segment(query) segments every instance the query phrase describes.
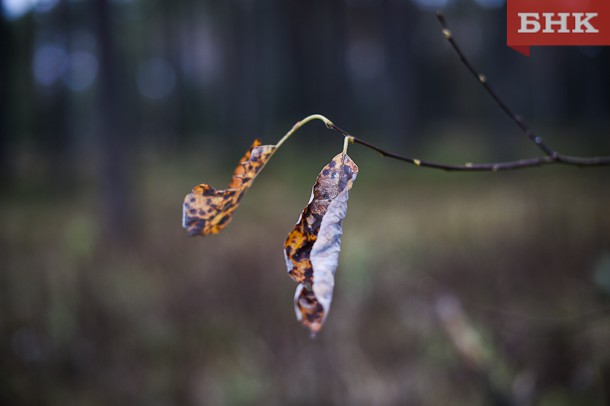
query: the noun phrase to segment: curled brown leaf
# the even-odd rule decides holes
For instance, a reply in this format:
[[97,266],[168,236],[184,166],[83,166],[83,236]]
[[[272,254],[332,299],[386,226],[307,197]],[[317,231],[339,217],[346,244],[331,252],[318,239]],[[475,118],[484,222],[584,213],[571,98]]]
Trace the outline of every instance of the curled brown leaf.
[[334,276],[338,263],[342,231],[342,222],[346,215],[349,192],[358,172],[358,167],[346,153],[340,153],[322,169],[313,188],[310,201],[303,211],[295,227],[289,234],[284,245],[284,251],[288,273],[298,284],[295,296],[295,311],[298,320],[314,334],[320,330],[328,313],[332,299],[334,284]]
[[221,231],[231,221],[233,214],[245,192],[251,185],[257,175],[263,168],[275,151],[276,145],[261,145],[260,140],[256,139],[250,148],[242,158],[234,171],[231,181],[227,189],[217,190],[207,184],[196,185],[189,194],[185,197],[183,205],[183,226],[188,232],[188,236],[215,234]]

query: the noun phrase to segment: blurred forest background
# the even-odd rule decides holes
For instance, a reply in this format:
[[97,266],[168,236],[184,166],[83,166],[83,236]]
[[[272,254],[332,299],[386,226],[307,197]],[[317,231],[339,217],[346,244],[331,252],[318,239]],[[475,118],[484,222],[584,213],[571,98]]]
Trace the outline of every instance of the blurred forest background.
[[355,135],[397,153],[448,163],[518,159],[540,154],[467,73],[443,38],[433,10],[443,6],[458,43],[499,92],[551,146],[563,152],[582,155],[610,155],[610,49],[598,47],[533,48],[530,59],[506,48],[504,0],[224,0],[1,0],[0,37],[0,403],[4,405],[284,405],[288,404],[387,405],[609,405],[610,397],[610,168],[548,167],[509,173],[459,174],[420,169],[385,159],[355,144],[349,151],[361,170],[351,194],[333,306],[323,331],[313,341],[295,320],[292,302],[295,285],[286,274],[281,245],[306,203],[317,172],[342,147],[342,140],[316,123],[301,130],[268,165],[244,200],[232,224],[219,236],[189,239],[180,225],[182,198],[199,182],[225,187],[235,164],[255,137],[274,144],[295,121],[318,112]]

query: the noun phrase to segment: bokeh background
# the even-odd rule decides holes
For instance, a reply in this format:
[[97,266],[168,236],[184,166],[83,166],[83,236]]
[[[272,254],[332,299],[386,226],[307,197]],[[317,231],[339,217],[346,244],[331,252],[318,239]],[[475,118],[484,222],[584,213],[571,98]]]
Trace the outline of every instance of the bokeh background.
[[610,405],[610,193],[608,168],[547,167],[508,173],[458,174],[411,167],[355,145],[349,151],[361,170],[351,194],[332,309],[322,332],[313,340],[295,320],[292,302],[295,285],[286,274],[281,246],[307,200],[317,172],[342,146],[342,140],[316,122],[302,129],[277,153],[246,196],[231,225],[220,236],[188,239],[180,224],[182,197],[201,181],[223,188],[235,165],[254,137],[273,144],[299,119],[319,112],[355,135],[394,152],[446,163],[518,159],[540,154],[469,75],[443,38],[433,10],[442,6],[459,44],[502,96],[555,148],[563,152],[584,155],[610,155],[610,49],[598,47],[534,48],[529,59],[505,47],[505,5],[503,0],[226,0],[3,0],[0,34],[0,403],[4,405],[327,405]]

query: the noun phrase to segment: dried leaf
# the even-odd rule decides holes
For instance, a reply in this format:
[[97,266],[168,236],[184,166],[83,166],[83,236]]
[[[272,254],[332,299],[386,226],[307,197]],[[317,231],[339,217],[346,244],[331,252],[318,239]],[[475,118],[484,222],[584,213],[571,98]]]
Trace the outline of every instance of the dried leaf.
[[207,184],[201,184],[193,188],[191,192],[185,197],[183,207],[183,227],[187,229],[189,236],[215,234],[221,231],[231,221],[233,214],[245,192],[251,185],[257,175],[269,160],[276,148],[274,145],[261,145],[260,140],[256,139],[250,148],[242,158],[237,166],[227,189],[223,190],[217,190]]
[[328,313],[332,299],[335,272],[338,264],[342,231],[342,222],[346,215],[349,192],[358,172],[358,167],[345,152],[334,157],[332,161],[322,169],[313,188],[311,199],[303,211],[295,227],[289,234],[284,244],[287,269],[291,277],[299,283],[295,295],[295,310],[298,320],[314,334],[320,330]]

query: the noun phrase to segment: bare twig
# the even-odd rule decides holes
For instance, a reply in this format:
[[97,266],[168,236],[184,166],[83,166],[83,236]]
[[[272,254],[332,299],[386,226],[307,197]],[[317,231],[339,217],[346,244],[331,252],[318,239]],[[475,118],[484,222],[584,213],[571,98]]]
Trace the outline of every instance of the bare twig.
[[556,152],[544,143],[541,137],[536,135],[527,125],[520,116],[514,113],[498,95],[489,84],[485,75],[478,72],[465,56],[455,41],[451,32],[441,11],[437,11],[436,15],[443,29],[442,31],[444,36],[450,44],[459,57],[461,61],[472,74],[481,84],[487,92],[504,112],[513,120],[526,135],[533,142],[548,156],[553,156]]
[[553,163],[553,159],[547,156],[533,158],[514,161],[486,163],[467,163],[460,165],[437,163],[419,159],[398,155],[384,150],[364,140],[355,137],[333,124],[327,125],[327,127],[338,132],[343,136],[347,138],[351,138],[351,142],[362,145],[379,153],[383,156],[409,163],[418,166],[435,169],[439,169],[447,171],[479,172],[492,171],[502,171],[528,168]]
[[610,165],[610,157],[579,157],[567,155],[560,153],[549,146],[529,127],[519,115],[515,114],[489,84],[485,75],[477,71],[469,60],[465,56],[457,44],[442,12],[438,11],[436,15],[443,29],[443,34],[454,50],[459,57],[461,61],[472,74],[480,83],[497,104],[537,147],[545,153],[546,157],[551,158],[551,160],[545,163],[559,163],[578,166],[597,166]]
[[582,167],[603,166],[610,166],[610,156],[594,157],[581,157],[562,154],[545,144],[540,136],[536,135],[530,127],[526,125],[522,118],[515,114],[489,84],[485,75],[478,72],[457,45],[442,13],[437,11],[437,17],[442,27],[444,35],[459,57],[461,61],[480,83],[497,104],[519,127],[524,133],[545,155],[536,157],[511,161],[484,163],[444,164],[399,155],[385,150],[369,142],[353,136],[333,123],[325,117],[317,114],[308,117],[296,123],[278,144],[278,147],[299,128],[304,124],[313,120],[322,120],[327,128],[335,131],[345,138],[346,143],[350,142],[358,144],[378,152],[383,156],[412,164],[417,166],[448,171],[477,172],[492,172],[522,169],[554,164],[559,164]]
[[606,166],[610,165],[610,157],[576,157],[559,154],[552,156],[541,156],[532,158],[501,162],[481,163],[448,164],[438,163],[410,157],[402,156],[385,150],[377,146],[359,138],[353,136],[330,122],[327,127],[341,134],[342,136],[351,138],[351,142],[362,145],[379,153],[383,156],[412,164],[417,166],[448,171],[477,172],[492,172],[524,169],[552,164],[562,164],[582,167],[589,166]]

